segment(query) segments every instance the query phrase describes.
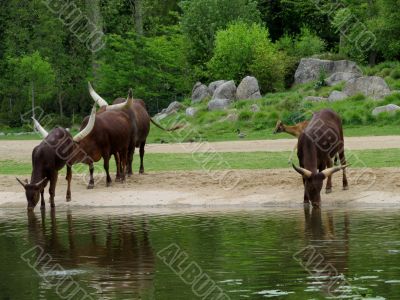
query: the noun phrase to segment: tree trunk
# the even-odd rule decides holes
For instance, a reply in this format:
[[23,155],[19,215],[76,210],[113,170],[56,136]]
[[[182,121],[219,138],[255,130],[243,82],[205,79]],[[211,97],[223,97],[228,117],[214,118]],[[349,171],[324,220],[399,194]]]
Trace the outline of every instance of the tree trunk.
[[62,92],[58,92],[58,100],[60,112],[60,116],[63,117],[63,101]]
[[[85,0],[85,4],[88,18],[92,22],[92,26],[89,27],[90,31],[93,33],[97,31],[103,31],[103,22],[100,7],[100,0]],[[98,64],[96,63],[96,59],[97,57],[96,52],[92,52],[92,58],[91,56],[92,64],[92,73],[94,78],[97,78],[97,74]]]
[[375,51],[371,51],[369,55],[369,64],[370,66],[374,66],[376,64],[377,52]]
[[31,92],[32,108],[32,115],[34,119],[35,117],[35,98],[34,87],[34,83],[32,80],[31,85]]
[[136,33],[139,35],[143,35],[143,20],[142,5],[142,1],[144,0],[133,0],[134,16],[134,21]]

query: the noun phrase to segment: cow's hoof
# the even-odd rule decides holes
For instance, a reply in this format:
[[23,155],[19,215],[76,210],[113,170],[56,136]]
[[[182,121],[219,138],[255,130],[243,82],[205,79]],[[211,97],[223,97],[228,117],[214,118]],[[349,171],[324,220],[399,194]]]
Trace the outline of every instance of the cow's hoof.
[[344,186],[343,189],[344,190],[349,190],[349,187],[348,186]]
[[71,202],[72,198],[71,200],[71,197],[67,197],[66,200],[66,202]]
[[46,208],[45,205],[44,205],[39,208],[43,211],[47,209]]
[[94,189],[94,184],[89,184],[87,187],[87,189],[92,190],[90,189]]
[[109,187],[111,187],[112,183],[111,182],[107,182],[106,186]]
[[117,177],[115,178],[115,182],[121,182],[121,178]]
[[332,188],[327,188],[326,190],[326,194],[328,194],[332,193]]

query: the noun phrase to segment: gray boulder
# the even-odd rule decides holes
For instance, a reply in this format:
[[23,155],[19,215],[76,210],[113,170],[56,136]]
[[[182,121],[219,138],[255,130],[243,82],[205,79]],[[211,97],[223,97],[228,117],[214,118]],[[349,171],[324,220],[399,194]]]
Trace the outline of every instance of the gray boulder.
[[233,80],[229,81],[228,81],[220,85],[215,91],[213,95],[212,100],[219,99],[224,99],[235,100],[236,96],[236,88],[235,84]]
[[221,85],[225,83],[226,82],[228,81],[224,80],[219,80],[217,81],[211,82],[208,87],[209,94],[212,96],[217,88]]
[[195,103],[200,102],[205,99],[211,96],[211,95],[209,92],[208,87],[200,82],[197,82],[194,86],[192,90],[192,95],[191,100],[192,98],[192,103]]
[[335,73],[334,73],[325,80],[325,83],[329,86],[333,86],[338,84],[343,81],[346,82],[348,81],[362,76],[360,73],[342,72],[337,72]]
[[175,101],[169,104],[169,105],[164,112],[165,114],[169,115],[175,113],[180,110],[183,106],[182,103]]
[[186,116],[190,117],[194,117],[197,114],[198,110],[199,109],[192,107],[190,107],[186,109]]
[[314,58],[302,58],[295,74],[295,84],[311,82],[318,79],[322,70],[325,70],[326,75],[330,76],[335,73],[351,73],[358,74],[360,77],[362,73],[358,67],[355,62],[350,61],[346,60],[335,61],[327,60],[322,60]]
[[226,109],[230,106],[233,101],[234,100],[226,99],[212,99],[208,104],[208,109],[209,111],[222,110]]
[[259,86],[258,81],[255,77],[249,76],[247,76],[242,80],[237,89],[236,94],[236,98],[239,99],[257,99],[261,98],[261,95]]
[[154,116],[154,120],[158,122],[162,120],[163,119],[165,119],[168,115],[165,113],[160,113]]
[[320,102],[327,101],[327,98],[315,96],[308,96],[304,98],[304,100],[314,102]]
[[253,112],[259,112],[260,111],[260,107],[256,104],[252,104],[250,107],[250,110]]
[[342,92],[334,90],[334,91],[331,92],[328,98],[328,101],[333,102],[340,101],[345,99],[348,98],[348,95]]
[[395,112],[400,110],[400,107],[394,104],[388,104],[388,105],[376,107],[372,112],[372,115],[375,116],[379,115],[380,113],[387,112]]
[[343,92],[350,96],[352,96],[360,93],[368,97],[378,100],[386,96],[391,94],[390,88],[386,83],[383,78],[376,76],[367,76],[365,77],[361,77],[354,79],[350,80],[346,85]]

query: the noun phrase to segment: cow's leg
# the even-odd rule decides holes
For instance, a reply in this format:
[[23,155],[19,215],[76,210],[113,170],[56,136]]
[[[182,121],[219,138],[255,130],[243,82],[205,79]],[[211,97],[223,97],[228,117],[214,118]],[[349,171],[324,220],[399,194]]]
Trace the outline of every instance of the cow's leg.
[[127,160],[128,162],[127,167],[127,171],[128,177],[131,177],[133,174],[133,168],[132,168],[134,152],[135,152],[135,147],[133,146],[130,150],[129,148]]
[[[342,149],[339,153],[339,155],[341,166],[343,166],[347,164],[344,152],[344,149]],[[349,189],[348,184],[346,173],[346,169],[343,169],[343,188],[344,190],[348,190]]]
[[55,208],[54,197],[55,199],[55,191],[58,178],[58,173],[56,170],[52,175],[50,179],[50,186],[49,190],[50,196],[50,202],[51,208]]
[[304,194],[304,204],[309,204],[309,198],[305,188],[305,179],[303,178]]
[[66,178],[67,182],[67,186],[66,201],[69,202],[71,201],[71,188],[72,172],[72,168],[69,166],[67,166],[67,173]]
[[125,182],[126,178],[127,165],[128,155],[128,151],[126,150],[124,150],[120,152],[121,164],[121,182]]
[[144,174],[144,165],[143,163],[145,151],[145,147],[146,141],[144,141],[144,142],[140,144],[140,168],[139,172],[140,174]]
[[87,189],[93,189],[94,187],[94,179],[93,175],[94,173],[94,163],[92,162],[90,163],[89,164],[89,168],[90,176],[89,183],[87,187]]
[[120,156],[119,152],[118,152],[114,154],[114,156],[116,164],[116,176],[115,181],[117,182],[121,181],[121,165]]
[[104,164],[104,168],[106,172],[106,186],[109,187],[111,186],[112,180],[109,173],[109,163],[110,157],[109,155],[105,155],[104,157],[103,155]]
[[[332,175],[330,175],[327,180],[326,189],[326,193],[328,194],[332,192]],[[327,167],[327,168],[331,168],[333,166],[332,159],[328,158],[326,163]]]
[[46,190],[42,189],[40,193],[41,193],[41,210],[45,210],[45,206],[44,191]]

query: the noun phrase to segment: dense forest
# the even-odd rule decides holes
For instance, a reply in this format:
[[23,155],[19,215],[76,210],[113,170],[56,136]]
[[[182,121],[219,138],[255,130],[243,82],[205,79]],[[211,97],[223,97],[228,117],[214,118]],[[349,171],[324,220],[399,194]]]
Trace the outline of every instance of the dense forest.
[[400,0],[344,0],[340,2],[332,0],[91,0],[62,1],[58,0],[7,0],[0,3],[0,125],[13,127],[22,126],[20,115],[30,110],[32,99],[48,114],[52,114],[55,123],[67,126],[88,113],[92,104],[87,91],[87,81],[92,81],[97,91],[108,101],[126,95],[129,88],[133,88],[135,96],[145,100],[152,115],[173,101],[188,98],[195,81],[209,82],[220,78],[239,80],[250,73],[258,78],[263,93],[279,91],[291,86],[295,69],[301,57],[316,55],[333,59],[351,58],[359,63],[372,65],[384,61],[398,60],[400,56]]

